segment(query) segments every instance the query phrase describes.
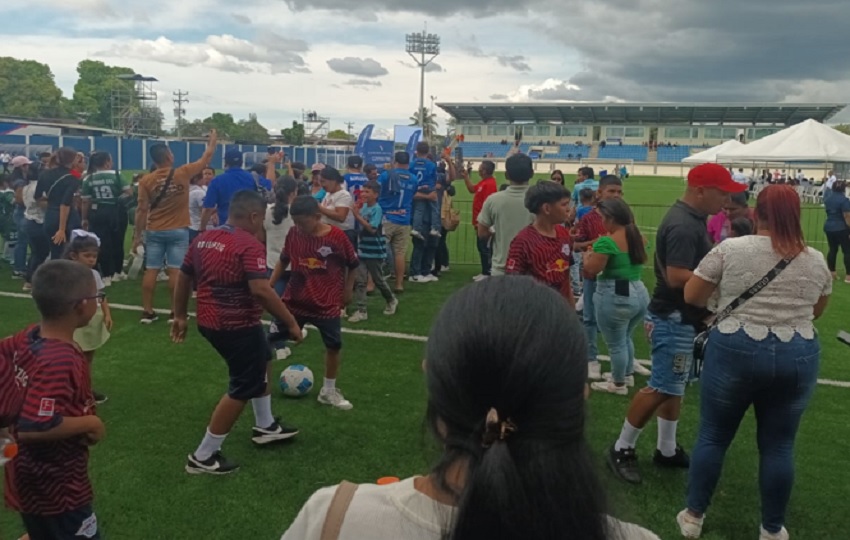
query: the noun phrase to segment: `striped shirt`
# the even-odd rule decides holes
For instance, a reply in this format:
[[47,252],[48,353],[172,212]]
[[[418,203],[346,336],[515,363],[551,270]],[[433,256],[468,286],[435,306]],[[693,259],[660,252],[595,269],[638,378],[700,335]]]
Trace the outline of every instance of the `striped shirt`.
[[601,214],[595,210],[591,210],[580,219],[578,225],[578,231],[575,240],[581,242],[590,242],[594,241],[600,237],[609,234],[605,228],[603,219]]
[[[23,383],[25,395],[19,417],[12,431],[16,433],[49,431],[59,425],[65,417],[80,417],[94,414],[94,400],[91,392],[89,366],[77,345],[62,341],[41,338],[39,326],[34,326],[4,341],[1,348],[4,356],[12,352],[18,371],[17,380]],[[8,506],[21,513],[40,515],[54,515],[71,511],[91,503],[94,496],[88,476],[88,447],[84,444],[83,435],[71,438],[49,442],[21,444],[18,455],[6,465],[5,486],[5,499]]]
[[570,272],[572,239],[568,230],[562,226],[555,226],[556,237],[552,238],[542,234],[532,224],[519,232],[510,245],[506,268],[506,273],[510,275],[528,275],[566,295],[570,285]]
[[376,204],[371,207],[364,205],[360,212],[362,218],[368,222],[375,232],[371,234],[364,229],[361,229],[358,250],[359,257],[363,259],[384,259],[386,256],[386,240],[383,234],[382,228],[383,212],[380,205]]

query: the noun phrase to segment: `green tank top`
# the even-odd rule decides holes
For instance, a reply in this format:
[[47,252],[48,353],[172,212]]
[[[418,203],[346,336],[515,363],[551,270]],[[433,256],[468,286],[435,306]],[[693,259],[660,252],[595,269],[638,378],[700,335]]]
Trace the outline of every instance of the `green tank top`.
[[611,237],[603,236],[598,239],[593,245],[593,252],[608,256],[608,261],[605,268],[598,278],[600,280],[620,280],[637,281],[641,280],[643,264],[632,264],[629,254],[620,250],[616,243]]

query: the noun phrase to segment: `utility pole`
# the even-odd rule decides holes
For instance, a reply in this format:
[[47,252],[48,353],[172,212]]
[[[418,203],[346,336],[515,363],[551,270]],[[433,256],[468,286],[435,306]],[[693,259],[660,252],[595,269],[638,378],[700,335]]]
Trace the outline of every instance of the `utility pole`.
[[174,115],[176,118],[176,127],[177,137],[180,138],[181,134],[183,120],[186,114],[186,110],[182,107],[184,103],[189,103],[188,94],[190,93],[179,90],[173,93],[173,101],[175,105],[174,111]]
[[346,122],[345,124],[347,128],[348,139],[349,138],[350,140],[352,133],[352,129],[354,125],[354,123],[352,122]]

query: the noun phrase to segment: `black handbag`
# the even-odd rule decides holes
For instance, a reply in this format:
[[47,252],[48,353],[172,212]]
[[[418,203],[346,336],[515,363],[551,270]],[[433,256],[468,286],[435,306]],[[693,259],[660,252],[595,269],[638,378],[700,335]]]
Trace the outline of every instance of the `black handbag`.
[[717,314],[712,323],[695,337],[693,348],[693,379],[699,378],[702,370],[705,352],[707,346],[710,333],[723,320],[729,316],[732,312],[765,288],[771,282],[791,263],[794,257],[781,259],[767,274],[725,307],[722,311]]

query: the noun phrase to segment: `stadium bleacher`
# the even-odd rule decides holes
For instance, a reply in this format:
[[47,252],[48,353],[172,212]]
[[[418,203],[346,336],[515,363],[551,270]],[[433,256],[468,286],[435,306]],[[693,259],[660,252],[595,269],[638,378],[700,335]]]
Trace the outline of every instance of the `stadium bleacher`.
[[603,148],[599,148],[598,159],[618,159],[640,161],[647,161],[648,155],[648,148],[640,145],[608,145]]
[[[686,146],[671,147],[659,146],[657,150],[657,161],[659,162],[678,163],[691,155],[691,146],[684,145]],[[700,150],[704,148],[699,147]]]
[[[546,152],[544,157],[551,159],[573,159],[588,158],[590,154],[590,146],[569,144],[553,145],[544,145],[525,143],[520,144],[520,152],[527,153],[533,148],[540,148],[541,146],[547,148],[559,147],[558,152]],[[491,153],[496,158],[504,158],[512,147],[512,144],[504,145],[499,143],[477,142],[464,142],[459,145],[463,148],[464,156],[471,159],[480,158]]]

